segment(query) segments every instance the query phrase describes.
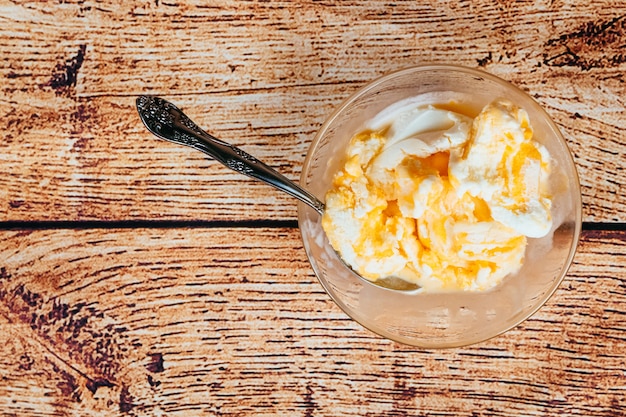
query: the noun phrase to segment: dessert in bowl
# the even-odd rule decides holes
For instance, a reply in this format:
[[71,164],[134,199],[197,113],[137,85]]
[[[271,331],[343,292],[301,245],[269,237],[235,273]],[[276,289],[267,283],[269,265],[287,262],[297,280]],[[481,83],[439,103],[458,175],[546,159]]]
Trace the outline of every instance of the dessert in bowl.
[[[581,227],[580,185],[571,154],[555,123],[531,97],[508,82],[481,71],[450,65],[431,65],[404,69],[375,80],[352,95],[326,121],[314,139],[304,164],[300,184],[311,193],[325,197],[326,210],[323,216],[304,204],[299,205],[299,224],[305,249],[316,275],[330,296],[350,317],[377,334],[402,343],[424,347],[455,347],[483,341],[516,326],[540,308],[558,287],[573,259]],[[399,278],[418,287],[413,291],[394,291],[371,283],[389,277]]]

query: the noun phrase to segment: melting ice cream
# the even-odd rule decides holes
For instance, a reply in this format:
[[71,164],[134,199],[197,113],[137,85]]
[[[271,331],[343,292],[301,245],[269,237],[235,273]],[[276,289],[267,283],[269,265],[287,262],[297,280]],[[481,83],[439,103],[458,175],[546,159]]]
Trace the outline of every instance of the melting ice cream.
[[373,281],[384,277],[395,276],[419,284],[424,291],[463,290],[477,291],[490,289],[522,267],[528,238],[543,237],[551,228],[551,201],[547,184],[551,166],[550,155],[534,138],[528,115],[524,110],[505,100],[497,100],[483,108],[475,118],[450,103],[436,105],[418,105],[411,101],[383,111],[352,139],[347,150],[346,162],[336,174],[326,197],[326,209],[322,224],[332,246],[357,273]]

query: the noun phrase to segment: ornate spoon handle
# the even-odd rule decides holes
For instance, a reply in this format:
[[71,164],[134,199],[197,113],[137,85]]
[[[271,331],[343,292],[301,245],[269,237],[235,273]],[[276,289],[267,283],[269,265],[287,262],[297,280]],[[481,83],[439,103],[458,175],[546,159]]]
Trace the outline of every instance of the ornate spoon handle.
[[141,119],[149,131],[160,138],[176,143],[188,146],[207,154],[232,170],[267,183],[307,204],[322,215],[324,211],[324,204],[314,196],[270,167],[244,151],[234,146],[216,138],[201,129],[179,109],[173,104],[161,98],[153,96],[139,96],[135,102]]

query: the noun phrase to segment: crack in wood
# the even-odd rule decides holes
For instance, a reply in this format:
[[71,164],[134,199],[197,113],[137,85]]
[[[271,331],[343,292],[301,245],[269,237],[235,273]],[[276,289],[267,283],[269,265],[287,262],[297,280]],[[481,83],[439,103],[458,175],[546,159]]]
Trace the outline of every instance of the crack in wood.
[[57,64],[50,80],[47,84],[47,86],[51,87],[56,91],[57,95],[66,95],[70,89],[76,86],[78,72],[84,62],[86,51],[86,44],[80,44],[76,55],[62,63]]
[[[31,329],[31,334],[23,336],[34,342],[51,356],[46,360],[60,379],[57,387],[64,396],[78,402],[81,402],[81,391],[77,377],[84,379],[86,388],[93,394],[101,387],[112,387],[116,386],[121,364],[124,360],[124,355],[118,348],[120,342],[119,338],[125,339],[124,334],[119,332],[117,327],[112,325],[98,326],[93,318],[103,319],[102,313],[96,313],[95,309],[82,303],[71,305],[55,298],[48,301],[41,293],[29,289],[27,283],[15,282],[7,268],[3,266],[0,270],[0,302],[6,309],[6,315],[9,321],[25,324],[24,329]],[[32,364],[26,356],[20,366],[27,370]]]
[[583,70],[590,70],[594,68],[602,68],[613,67],[626,62],[626,51],[623,47],[626,43],[626,15],[622,15],[609,20],[596,22],[588,21],[569,33],[565,33],[557,38],[548,40],[545,46],[547,50],[544,54],[543,63],[548,66],[563,67],[578,67]]

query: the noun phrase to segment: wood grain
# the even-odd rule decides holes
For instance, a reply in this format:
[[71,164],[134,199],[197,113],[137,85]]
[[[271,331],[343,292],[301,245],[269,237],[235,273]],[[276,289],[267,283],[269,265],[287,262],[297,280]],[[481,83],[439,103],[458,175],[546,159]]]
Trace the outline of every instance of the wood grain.
[[[277,1],[269,2],[166,0],[135,2],[88,0],[49,1],[0,0],[0,367],[0,416],[376,416],[623,416],[626,412],[626,230],[624,117],[626,113],[626,1],[591,1],[557,0],[429,2],[425,1]],[[413,348],[382,339],[349,319],[328,297],[310,269],[297,231],[295,201],[272,189],[231,172],[197,152],[155,139],[143,128],[133,106],[137,94],[158,94],[175,102],[202,127],[253,154],[295,180],[315,133],[341,101],[372,79],[401,67],[432,62],[458,64],[485,70],[514,83],[534,97],[556,121],[574,155],[582,186],[584,229],[579,251],[564,282],[545,306],[528,321],[501,336],[470,347],[438,351]]]
[[133,109],[133,98],[140,93],[160,94],[177,102],[202,126],[275,166],[293,180],[298,178],[306,150],[323,121],[344,98],[370,80],[395,69],[426,62],[447,62],[482,68],[516,84],[536,98],[560,126],[574,154],[582,182],[586,222],[625,222],[624,171],[626,152],[622,129],[626,92],[623,75],[626,65],[623,44],[626,37],[626,5],[622,2],[480,2],[442,3],[402,1],[391,6],[384,2],[218,2],[211,5],[191,2],[32,2],[4,0],[0,5],[0,40],[5,58],[1,63],[0,129],[3,133],[0,187],[0,221],[184,219],[295,219],[295,203],[263,185],[244,180],[196,154],[156,140],[143,129]]
[[278,415],[310,416],[415,415],[499,416],[528,415],[617,416],[626,409],[624,379],[626,271],[623,267],[626,238],[625,232],[585,232],[571,271],[552,299],[530,320],[504,335],[471,347],[439,351],[421,350],[384,340],[355,324],[331,302],[308,267],[297,229],[285,228],[195,229],[50,230],[1,233],[0,324],[0,408],[4,415]]

